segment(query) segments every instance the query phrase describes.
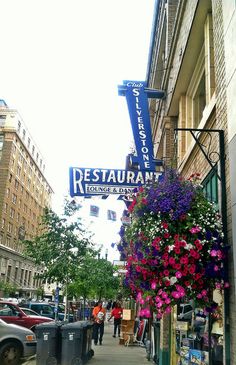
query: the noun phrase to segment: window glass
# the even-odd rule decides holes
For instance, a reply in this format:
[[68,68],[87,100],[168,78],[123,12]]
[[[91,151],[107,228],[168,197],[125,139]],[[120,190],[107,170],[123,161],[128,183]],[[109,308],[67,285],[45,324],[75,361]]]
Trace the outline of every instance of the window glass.
[[214,168],[208,175],[202,183],[203,189],[204,192],[207,199],[215,204],[217,209],[218,209],[218,181],[216,171]]

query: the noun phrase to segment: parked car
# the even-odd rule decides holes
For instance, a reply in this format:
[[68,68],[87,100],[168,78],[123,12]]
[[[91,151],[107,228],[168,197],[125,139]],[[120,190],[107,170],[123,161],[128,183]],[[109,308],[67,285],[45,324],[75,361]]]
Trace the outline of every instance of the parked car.
[[26,315],[33,316],[38,316],[42,317],[41,318],[43,317],[47,319],[49,317],[44,316],[40,316],[40,315],[40,314],[33,310],[28,308],[21,307],[21,308]]
[[[65,308],[64,304],[58,304],[57,309],[57,319],[61,321],[63,321],[64,320]],[[69,312],[69,322],[73,322],[75,319],[75,315],[74,315],[72,310],[70,307]],[[50,304],[53,309],[54,313],[56,313],[56,307],[55,303],[50,303]]]
[[[65,320],[64,319],[64,313],[65,307],[63,304],[59,304],[58,307],[57,317],[56,315],[55,317],[55,305],[54,303],[40,302],[27,302],[29,303],[20,304],[21,308],[28,308],[33,310],[42,316],[55,319],[56,318],[61,321]],[[73,322],[74,321],[74,317],[72,313],[70,313],[69,320],[69,322]]]
[[186,321],[190,321],[192,318],[193,310],[194,310],[192,305],[189,303],[180,303],[182,304],[178,305],[177,314],[177,319],[179,320]]
[[0,365],[20,365],[20,359],[27,359],[32,356],[36,355],[36,341],[35,334],[29,329],[13,324],[9,324],[4,321],[0,319]]
[[49,318],[53,319],[55,318],[55,314],[53,309],[49,303],[41,302],[26,302],[28,303],[24,303],[20,304],[21,309],[22,307],[31,309],[38,313],[40,315]]
[[9,302],[1,301],[0,302],[0,319],[2,319],[6,322],[8,323],[15,324],[31,329],[33,331],[35,330],[35,326],[41,323],[53,321],[53,319],[51,318],[47,318],[47,317],[27,315],[17,304]]

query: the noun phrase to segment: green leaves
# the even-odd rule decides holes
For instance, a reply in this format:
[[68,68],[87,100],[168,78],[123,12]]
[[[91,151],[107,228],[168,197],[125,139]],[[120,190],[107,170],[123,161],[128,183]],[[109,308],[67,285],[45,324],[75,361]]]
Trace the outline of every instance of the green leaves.
[[83,259],[88,251],[92,250],[92,246],[89,235],[84,230],[79,219],[72,221],[72,210],[75,214],[75,210],[68,209],[69,202],[67,202],[64,211],[69,216],[60,217],[50,209],[46,208],[42,217],[42,221],[40,227],[40,234],[33,240],[28,240],[24,241],[26,255],[34,260],[36,265],[40,265],[43,271],[41,277],[45,280],[59,282],[63,284],[70,282],[73,278],[73,274],[76,268],[83,260]]

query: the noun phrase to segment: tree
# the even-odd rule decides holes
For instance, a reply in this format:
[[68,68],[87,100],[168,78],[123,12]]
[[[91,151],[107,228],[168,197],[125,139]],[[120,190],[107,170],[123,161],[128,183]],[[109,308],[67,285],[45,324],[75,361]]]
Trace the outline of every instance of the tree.
[[80,218],[72,220],[72,216],[79,207],[66,200],[64,210],[64,216],[60,217],[49,208],[45,208],[41,224],[41,234],[37,236],[32,240],[26,240],[23,242],[25,247],[25,254],[34,260],[35,264],[41,266],[43,270],[39,277],[45,281],[59,283],[67,290],[68,285],[74,278],[74,274],[77,267],[81,265],[87,252],[93,252],[91,238],[86,232],[81,223]]
[[114,297],[119,287],[119,279],[116,277],[114,275],[115,270],[111,262],[110,262],[105,259],[98,259],[92,256],[87,255],[84,261],[77,268],[75,272],[74,278],[74,282],[69,286],[69,292],[78,297],[82,296],[84,301],[89,298],[96,298],[100,300],[102,298],[110,298]]

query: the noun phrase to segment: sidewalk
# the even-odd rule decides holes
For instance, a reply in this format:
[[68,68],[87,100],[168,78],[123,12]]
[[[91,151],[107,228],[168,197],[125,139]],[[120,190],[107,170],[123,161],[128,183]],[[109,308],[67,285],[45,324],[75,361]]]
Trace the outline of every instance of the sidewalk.
[[105,330],[103,340],[103,346],[93,346],[94,352],[94,357],[86,364],[91,365],[129,365],[136,364],[141,365],[154,364],[146,359],[146,348],[142,347],[136,345],[131,347],[131,345],[127,347],[119,344],[119,338],[112,338],[113,330],[113,323],[105,323]]
[[[119,344],[119,338],[112,338],[113,330],[113,322],[107,323],[106,321],[105,325],[105,329],[103,338],[103,342],[102,346],[94,346],[92,341],[92,347],[94,351],[94,356],[85,364],[90,365],[130,365],[134,364],[143,365],[150,365],[154,362],[146,360],[146,349],[137,345],[133,346],[131,345],[127,347]],[[30,360],[23,363],[25,365],[36,365],[36,359],[34,358]]]

